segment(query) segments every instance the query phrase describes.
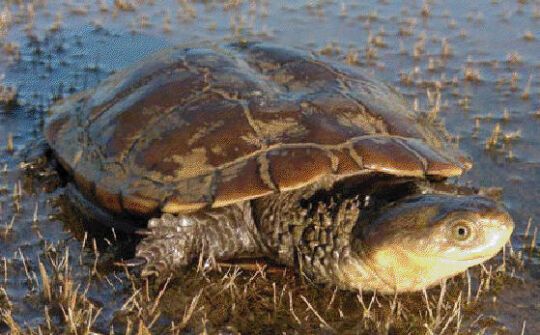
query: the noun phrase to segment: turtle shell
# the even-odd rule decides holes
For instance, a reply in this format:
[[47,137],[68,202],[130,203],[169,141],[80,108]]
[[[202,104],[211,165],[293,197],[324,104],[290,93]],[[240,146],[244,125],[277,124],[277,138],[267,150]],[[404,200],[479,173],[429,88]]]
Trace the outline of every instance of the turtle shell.
[[328,178],[335,181],[355,175],[371,172],[420,178],[457,176],[470,167],[468,160],[449,144],[448,136],[443,127],[431,121],[424,114],[413,111],[399,93],[389,86],[370,77],[358,69],[325,59],[308,52],[259,43],[238,43],[220,47],[198,48],[177,47],[160,52],[110,77],[96,87],[74,95],[52,106],[46,121],[45,135],[60,163],[73,177],[82,193],[113,213],[149,214],[158,212],[181,213],[212,207],[219,207],[280,192],[301,188]]

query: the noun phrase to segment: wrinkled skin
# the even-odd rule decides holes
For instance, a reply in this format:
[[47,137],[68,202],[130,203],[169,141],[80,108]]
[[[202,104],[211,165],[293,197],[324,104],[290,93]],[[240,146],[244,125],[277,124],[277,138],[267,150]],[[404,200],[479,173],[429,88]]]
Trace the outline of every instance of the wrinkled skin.
[[465,196],[433,194],[411,196],[361,216],[362,204],[350,198],[328,205],[320,203],[310,210],[302,209],[297,194],[291,193],[270,198],[195,214],[178,216],[166,215],[159,219],[151,219],[147,236],[138,247],[137,256],[130,264],[144,266],[143,275],[159,274],[190,263],[202,254],[221,260],[256,255],[265,256],[285,265],[296,266],[316,281],[333,284],[344,289],[373,290],[384,293],[407,292],[420,290],[438,283],[494,256],[508,240],[515,225],[506,210],[492,200],[479,196]]

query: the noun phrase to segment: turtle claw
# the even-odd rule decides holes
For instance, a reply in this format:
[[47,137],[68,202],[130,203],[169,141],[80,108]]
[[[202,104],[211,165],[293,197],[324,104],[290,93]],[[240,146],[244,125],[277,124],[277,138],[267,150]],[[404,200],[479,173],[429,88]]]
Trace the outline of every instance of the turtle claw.
[[149,236],[153,234],[152,231],[153,230],[147,229],[139,229],[135,231],[135,234],[141,236]]
[[127,260],[123,260],[115,263],[114,265],[129,268],[140,268],[140,276],[144,278],[153,277],[159,277],[162,272],[166,272],[166,264],[162,264],[162,262],[160,262],[153,264],[150,260],[145,257],[136,256],[136,257]]

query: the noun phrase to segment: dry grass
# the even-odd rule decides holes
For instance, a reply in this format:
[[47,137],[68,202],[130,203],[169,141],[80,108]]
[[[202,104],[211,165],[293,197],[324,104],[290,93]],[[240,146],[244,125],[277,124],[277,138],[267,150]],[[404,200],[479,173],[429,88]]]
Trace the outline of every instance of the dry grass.
[[[388,296],[364,292],[346,292],[304,283],[301,279],[286,272],[269,271],[266,267],[246,272],[237,267],[224,267],[220,269],[194,269],[157,281],[143,280],[120,269],[107,275],[87,270],[88,276],[76,279],[74,273],[78,266],[75,255],[70,255],[70,250],[59,245],[47,245],[40,258],[32,262],[21,253],[28,285],[36,288],[29,294],[43,306],[42,323],[30,327],[18,321],[25,318],[13,311],[5,290],[0,284],[1,319],[12,334],[92,334],[104,332],[131,334],[180,334],[184,332],[211,333],[226,331],[254,334],[270,329],[278,333],[310,333],[324,331],[328,333],[341,333],[345,331],[362,334],[395,334],[408,333],[447,334],[468,333],[468,329],[475,329],[473,317],[476,306],[503,286],[523,264],[523,257],[512,252],[505,254],[502,263],[474,268],[471,272],[445,282],[441,286],[419,293]],[[124,292],[122,306],[114,313],[114,318],[103,316],[101,304],[88,295],[91,285],[102,285],[111,277]],[[527,238],[536,239],[537,230]],[[91,252],[97,263],[99,253]]]
[[530,41],[534,41],[536,38],[533,32],[529,30],[526,30],[523,35],[523,39],[530,42]]
[[498,144],[500,135],[501,135],[501,127],[499,123],[497,123],[494,127],[490,136],[486,141],[485,145],[485,149],[488,150],[495,148]]
[[0,74],[0,104],[8,105],[12,105],[16,103],[17,97],[17,89],[14,87],[2,84],[1,79],[2,81],[2,77]]
[[524,100],[528,100],[530,96],[531,85],[532,81],[532,75],[530,75],[521,95],[521,98]]
[[510,64],[514,65],[522,63],[522,56],[516,51],[512,51],[507,54],[507,63]]
[[466,81],[473,82],[477,82],[481,81],[482,78],[479,69],[474,67],[471,65],[467,65],[464,69],[463,71],[464,75],[464,80]]

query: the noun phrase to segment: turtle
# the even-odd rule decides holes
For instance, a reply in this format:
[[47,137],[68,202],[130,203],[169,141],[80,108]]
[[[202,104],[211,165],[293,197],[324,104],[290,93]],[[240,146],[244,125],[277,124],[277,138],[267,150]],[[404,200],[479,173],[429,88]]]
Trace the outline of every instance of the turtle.
[[[424,112],[415,111],[398,91],[360,69],[305,50],[262,42],[240,42],[217,45],[177,46],[163,50],[107,78],[97,86],[75,94],[53,105],[46,116],[44,135],[57,161],[74,183],[75,197],[112,224],[143,236],[132,257],[122,264],[140,268],[142,276],[164,275],[193,263],[198,259],[231,260],[262,256],[278,264],[293,267],[313,280],[349,290],[361,289],[389,293],[417,291],[434,285],[496,255],[510,238],[515,223],[502,203],[478,194],[438,190],[435,186],[472,168],[472,160],[458,149],[442,123]],[[132,223],[144,219],[148,226],[142,228]]]

